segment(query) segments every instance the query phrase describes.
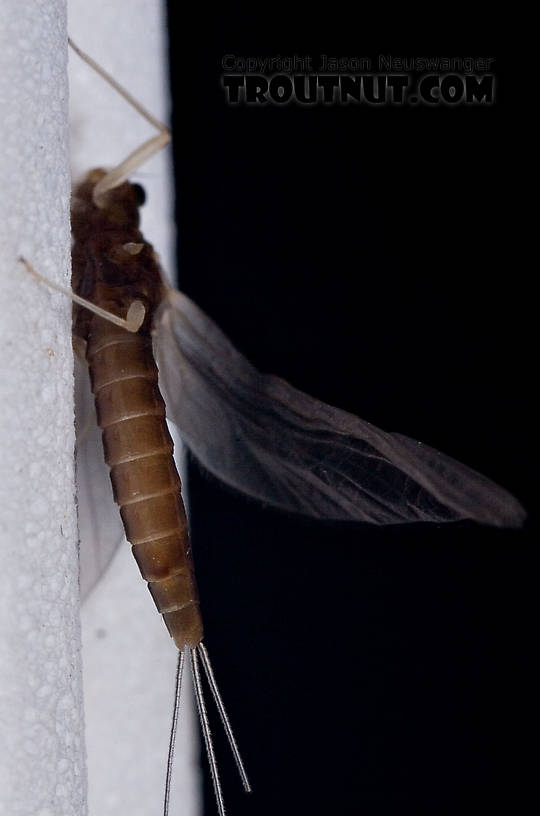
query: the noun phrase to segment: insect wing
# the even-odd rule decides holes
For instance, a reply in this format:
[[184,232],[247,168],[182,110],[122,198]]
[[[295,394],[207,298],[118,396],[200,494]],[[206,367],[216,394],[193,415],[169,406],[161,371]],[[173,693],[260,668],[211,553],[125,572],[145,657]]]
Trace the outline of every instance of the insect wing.
[[118,507],[114,502],[108,468],[105,463],[100,429],[97,424],[93,396],[91,392],[87,366],[76,357],[75,373],[76,445],[76,472],[78,515],[80,542],[80,581],[81,595],[83,599],[88,595],[108,566],[117,548],[124,540],[124,533]]
[[385,432],[355,416],[321,402],[293,388],[284,380],[258,372],[233,346],[217,326],[184,294],[171,289],[156,315],[154,345],[169,417],[176,423],[186,444],[202,466],[228,485],[264,503],[320,519],[350,520],[380,524],[452,521],[465,518],[498,526],[520,526],[526,513],[514,497],[482,475],[434,449],[399,434]]

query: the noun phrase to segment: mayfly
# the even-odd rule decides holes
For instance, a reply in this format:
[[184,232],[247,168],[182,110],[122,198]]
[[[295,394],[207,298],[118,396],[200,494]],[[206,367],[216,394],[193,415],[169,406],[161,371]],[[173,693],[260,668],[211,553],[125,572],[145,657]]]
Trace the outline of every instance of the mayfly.
[[177,425],[184,441],[200,464],[224,483],[259,501],[316,518],[368,522],[381,525],[409,522],[441,522],[468,519],[497,526],[520,526],[525,512],[511,495],[484,477],[447,456],[399,434],[383,432],[365,421],[303,394],[279,378],[261,374],[242,357],[209,318],[183,294],[166,285],[154,253],[138,229],[140,207],[144,199],[142,188],[125,180],[144,161],[168,142],[168,131],[99,68],[99,72],[158,129],[158,134],[111,171],[92,170],[72,193],[73,250],[74,334],[86,343],[86,354],[115,498],[137,563],[179,652],[176,698],[167,775],[164,812],[168,814],[171,764],[185,654],[191,665],[198,708],[220,814],[224,814],[223,799],[202,691],[199,660],[205,672],[246,790],[249,785],[203,642],[203,632],[179,478],[172,457],[172,443],[165,421],[165,413]]

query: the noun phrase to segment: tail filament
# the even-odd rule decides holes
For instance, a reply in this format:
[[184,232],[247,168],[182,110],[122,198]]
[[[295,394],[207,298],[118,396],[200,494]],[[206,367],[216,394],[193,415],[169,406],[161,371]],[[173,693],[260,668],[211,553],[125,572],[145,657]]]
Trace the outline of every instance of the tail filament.
[[201,643],[193,648],[187,648],[179,653],[176,677],[175,697],[168,756],[164,803],[164,816],[169,816],[170,793],[174,753],[180,706],[182,679],[183,670],[186,653],[189,660],[193,681],[199,718],[203,734],[214,790],[218,812],[219,816],[225,816],[225,808],[217,764],[204,697],[203,687],[199,665],[199,659],[201,660],[205,675],[222,722],[245,791],[250,792],[251,788],[214,675],[206,647]]

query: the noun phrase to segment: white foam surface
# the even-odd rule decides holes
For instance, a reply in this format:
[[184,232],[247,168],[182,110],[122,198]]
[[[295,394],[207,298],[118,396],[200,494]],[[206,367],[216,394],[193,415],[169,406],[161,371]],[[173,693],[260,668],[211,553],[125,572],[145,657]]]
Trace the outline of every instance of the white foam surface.
[[71,346],[71,303],[30,278],[16,258],[22,253],[45,275],[64,284],[68,282],[70,249],[69,210],[70,183],[67,156],[66,20],[64,3],[7,0],[2,5],[0,32],[0,299],[0,430],[1,438],[0,475],[0,798],[0,813],[12,816],[60,816],[87,813],[81,683],[77,540],[74,496],[72,351]]

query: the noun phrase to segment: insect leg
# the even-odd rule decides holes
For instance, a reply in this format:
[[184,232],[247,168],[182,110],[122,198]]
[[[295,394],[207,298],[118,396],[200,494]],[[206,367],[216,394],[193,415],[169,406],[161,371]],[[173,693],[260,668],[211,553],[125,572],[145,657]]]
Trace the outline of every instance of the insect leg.
[[225,732],[237,766],[245,792],[251,792],[251,788],[239,751],[219,690],[216,683],[208,653],[202,641],[196,648],[200,656],[203,667],[215,702],[218,709]]
[[168,755],[164,803],[164,816],[168,816],[169,812],[170,791],[174,753],[175,747],[180,705],[182,679],[185,655],[183,651],[179,651],[178,656],[174,705]]
[[95,204],[100,207],[100,200],[107,191],[121,184],[135,170],[166,145],[170,141],[171,135],[167,126],[158,120],[149,112],[125,89],[109,74],[88,55],[79,48],[69,37],[68,40],[69,44],[73,50],[109,84],[152,125],[159,131],[157,135],[146,141],[136,149],[123,161],[119,165],[108,172],[95,186],[93,196]]
[[103,309],[91,302],[77,295],[70,290],[52,281],[38,273],[30,263],[26,259],[21,256],[18,260],[22,263],[31,275],[51,288],[55,289],[83,307],[91,311],[110,322],[133,333],[137,332],[144,321],[146,311],[144,305],[140,300],[136,300],[131,303],[125,319],[121,318],[114,314]]
[[189,650],[189,654],[198,711],[206,748],[214,789],[219,816],[225,816],[225,809],[214,749],[204,700],[196,647]]
[[99,207],[105,193],[121,184],[139,167],[144,163],[153,155],[161,150],[170,140],[170,134],[168,130],[148,140],[141,145],[116,167],[109,171],[96,185],[93,192],[93,199],[95,204]]

